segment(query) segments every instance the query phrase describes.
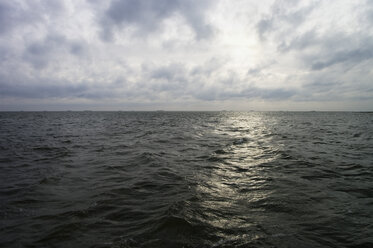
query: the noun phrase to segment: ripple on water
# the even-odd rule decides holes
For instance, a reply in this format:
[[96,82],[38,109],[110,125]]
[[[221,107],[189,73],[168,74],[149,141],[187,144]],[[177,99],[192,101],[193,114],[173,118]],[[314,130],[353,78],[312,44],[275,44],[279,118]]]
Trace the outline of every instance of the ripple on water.
[[373,115],[361,113],[283,112],[250,113],[228,112],[73,112],[17,113],[0,113],[0,246],[11,247],[371,247],[373,234],[373,174],[371,169],[373,144]]

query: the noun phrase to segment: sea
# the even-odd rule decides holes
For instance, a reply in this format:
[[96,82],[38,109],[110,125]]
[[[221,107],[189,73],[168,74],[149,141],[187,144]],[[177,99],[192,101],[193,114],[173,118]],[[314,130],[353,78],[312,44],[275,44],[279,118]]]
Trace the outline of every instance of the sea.
[[202,248],[223,247],[339,247],[373,248],[373,113],[365,112],[180,112],[155,111],[151,112],[125,112],[67,111],[63,112],[0,112],[0,247],[111,247],[115,248],[154,247],[198,247]]

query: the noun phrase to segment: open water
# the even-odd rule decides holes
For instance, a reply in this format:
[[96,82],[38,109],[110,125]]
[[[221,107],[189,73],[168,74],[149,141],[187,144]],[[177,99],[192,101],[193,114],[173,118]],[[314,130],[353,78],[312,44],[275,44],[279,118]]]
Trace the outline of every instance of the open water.
[[67,112],[0,112],[0,247],[244,247],[373,247],[373,113],[320,112]]

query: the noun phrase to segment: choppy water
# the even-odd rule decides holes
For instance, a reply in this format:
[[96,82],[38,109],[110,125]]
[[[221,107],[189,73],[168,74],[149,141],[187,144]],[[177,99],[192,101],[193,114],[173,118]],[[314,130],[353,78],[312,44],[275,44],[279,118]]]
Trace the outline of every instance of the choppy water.
[[264,113],[206,112],[20,112],[16,113],[0,113],[0,247],[373,247],[373,113],[268,112]]

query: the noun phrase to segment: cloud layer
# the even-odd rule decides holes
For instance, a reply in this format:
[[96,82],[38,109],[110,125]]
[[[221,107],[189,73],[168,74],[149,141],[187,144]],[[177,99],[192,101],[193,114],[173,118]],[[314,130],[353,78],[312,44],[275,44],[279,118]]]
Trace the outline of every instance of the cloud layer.
[[311,109],[330,110],[371,110],[373,103],[373,7],[371,1],[315,1],[280,0],[262,1],[195,0],[114,0],[108,1],[86,0],[68,1],[24,0],[10,1],[0,0],[0,110],[81,109],[131,109],[214,110],[226,108],[237,110],[257,109],[262,110],[307,110]]

